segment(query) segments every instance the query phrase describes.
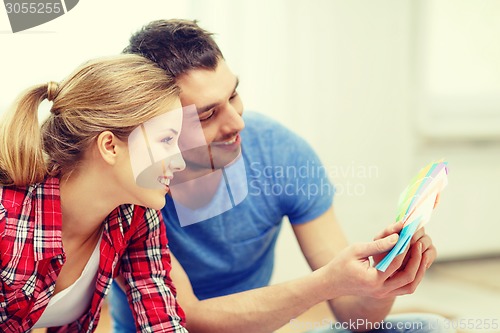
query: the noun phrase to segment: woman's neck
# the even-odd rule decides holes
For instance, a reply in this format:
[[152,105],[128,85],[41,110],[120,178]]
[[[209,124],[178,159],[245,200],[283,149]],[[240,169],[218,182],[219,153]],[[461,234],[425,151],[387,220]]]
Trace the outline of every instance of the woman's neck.
[[60,191],[62,215],[62,228],[63,238],[70,239],[80,239],[82,242],[89,238],[101,229],[102,223],[112,210],[116,208],[119,204],[113,200],[113,196],[108,194],[102,181],[101,177],[89,174],[93,172],[91,170],[84,172],[75,172],[61,179],[60,184]]

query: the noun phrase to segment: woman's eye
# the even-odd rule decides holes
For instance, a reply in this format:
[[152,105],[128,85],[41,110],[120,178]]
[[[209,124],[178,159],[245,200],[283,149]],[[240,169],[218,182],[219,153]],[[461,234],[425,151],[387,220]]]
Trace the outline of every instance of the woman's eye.
[[174,138],[171,136],[167,137],[166,137],[160,141],[163,143],[170,144],[173,140]]
[[238,93],[236,92],[234,92],[233,95],[230,96],[230,100],[232,100],[238,96]]
[[200,121],[204,121],[208,120],[213,117],[215,113],[215,109],[213,109],[203,113],[199,118]]

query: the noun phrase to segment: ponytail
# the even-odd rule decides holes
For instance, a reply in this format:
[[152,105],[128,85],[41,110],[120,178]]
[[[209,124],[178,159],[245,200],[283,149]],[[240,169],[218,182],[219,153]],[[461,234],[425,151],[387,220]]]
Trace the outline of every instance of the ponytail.
[[0,124],[0,185],[6,186],[10,185],[23,186],[43,181],[46,175],[47,169],[44,159],[41,134],[38,122],[38,108],[41,102],[48,97],[48,85],[44,84],[33,87],[22,94],[4,116]]

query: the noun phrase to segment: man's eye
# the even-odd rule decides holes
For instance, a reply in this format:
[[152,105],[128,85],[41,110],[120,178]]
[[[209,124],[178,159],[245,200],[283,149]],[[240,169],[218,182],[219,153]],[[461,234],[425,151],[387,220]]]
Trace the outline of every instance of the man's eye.
[[230,100],[232,100],[238,96],[238,94],[239,93],[235,92],[230,96]]
[[201,120],[199,121],[204,121],[208,120],[213,117],[215,113],[215,109],[214,109],[207,111],[200,115],[199,119]]

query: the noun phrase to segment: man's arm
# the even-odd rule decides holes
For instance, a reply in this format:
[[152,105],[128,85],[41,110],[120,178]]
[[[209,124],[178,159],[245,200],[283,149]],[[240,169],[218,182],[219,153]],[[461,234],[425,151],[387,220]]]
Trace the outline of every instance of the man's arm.
[[251,290],[244,292],[199,301],[194,294],[188,278],[180,263],[172,256],[172,266],[171,277],[177,290],[178,301],[186,314],[186,328],[193,333],[222,333],[237,332],[270,333],[286,324],[290,319],[299,315],[312,306],[325,300],[321,292],[321,286],[316,277],[311,275],[304,278],[281,284]]
[[376,271],[369,263],[368,257],[388,251],[397,241],[396,235],[371,242],[352,245],[342,251],[332,261],[303,278],[279,284],[230,295],[199,301],[194,294],[188,278],[178,261],[172,256],[172,266],[171,277],[177,290],[178,300],[186,314],[186,326],[191,333],[235,332],[269,333],[279,328],[311,307],[318,303],[345,295],[358,294],[372,296],[382,293],[390,293],[383,283],[394,271],[392,264],[385,273]]
[[[329,304],[337,320],[344,322],[351,320],[355,322],[360,318],[364,322],[378,322],[385,318],[389,312],[397,295],[409,294],[414,291],[422,279],[426,270],[432,263],[437,255],[431,240],[421,228],[412,239],[411,246],[407,253],[398,257],[391,265],[394,272],[384,283],[385,288],[380,288],[380,293],[369,296],[344,296],[329,300]],[[326,265],[345,248],[348,246],[347,241],[336,218],[332,207],[321,216],[310,222],[292,226],[302,251],[313,271]],[[393,233],[398,233],[401,229],[401,225],[394,224],[386,229],[376,238],[379,239]],[[382,259],[383,255],[375,256],[376,261]],[[361,325],[358,330],[364,330]]]

